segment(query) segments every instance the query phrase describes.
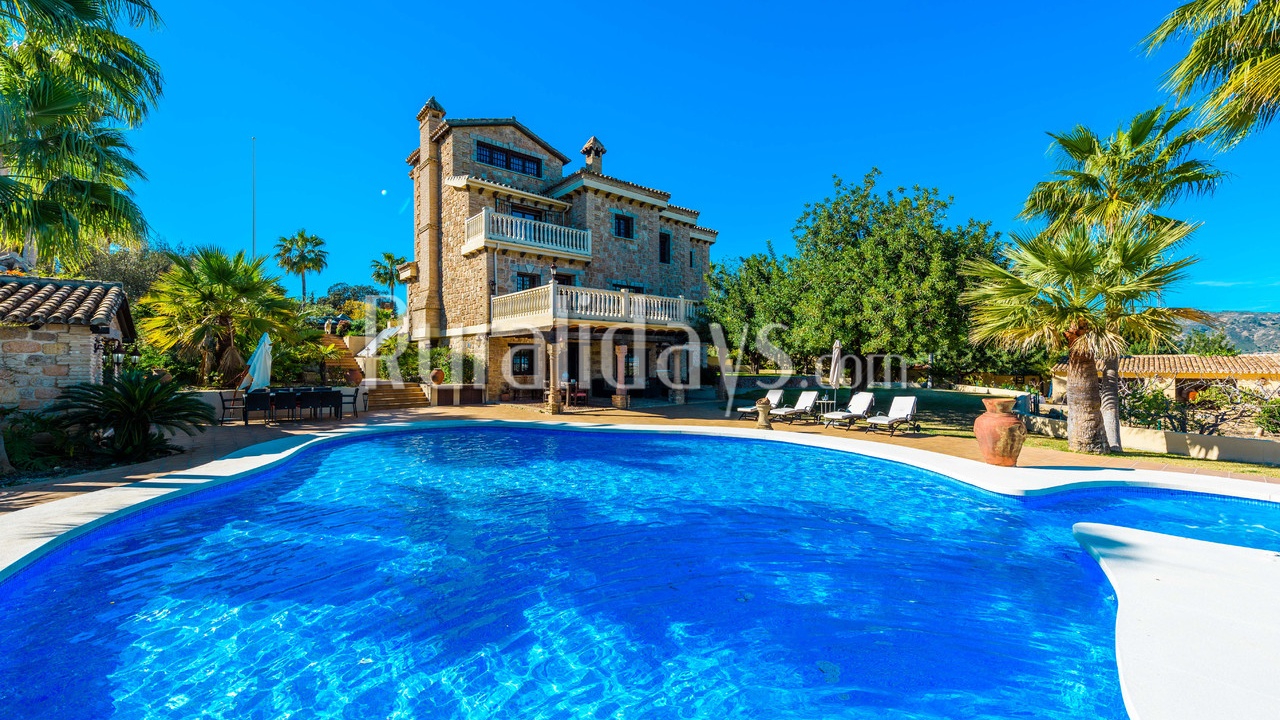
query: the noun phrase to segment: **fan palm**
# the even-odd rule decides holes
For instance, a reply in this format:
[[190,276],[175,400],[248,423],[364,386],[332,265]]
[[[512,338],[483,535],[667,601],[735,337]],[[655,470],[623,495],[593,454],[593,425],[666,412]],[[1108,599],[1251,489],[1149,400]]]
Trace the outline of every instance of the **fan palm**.
[[307,271],[320,272],[327,267],[327,251],[323,249],[325,241],[317,236],[308,234],[304,229],[299,229],[293,236],[280,236],[275,246],[277,263],[287,272],[298,275],[301,281],[302,304],[305,305],[307,296],[305,279]]
[[[1180,129],[1191,111],[1185,108],[1168,112],[1160,107],[1139,113],[1106,138],[1082,125],[1062,134],[1052,134],[1051,152],[1058,157],[1060,166],[1051,180],[1038,182],[1026,200],[1021,217],[1045,219],[1051,232],[1059,232],[1073,225],[1093,225],[1110,235],[1125,218],[1146,215],[1148,222],[1164,224],[1172,221],[1149,212],[1182,198],[1212,192],[1224,175],[1209,163],[1188,157],[1208,132],[1198,128]],[[1118,354],[1099,356],[1103,369],[1100,395],[1107,437],[1113,449],[1121,449],[1120,436]]]
[[1118,356],[1133,337],[1155,342],[1180,332],[1179,319],[1205,320],[1199,311],[1154,305],[1164,290],[1182,277],[1194,258],[1173,259],[1168,256],[1190,235],[1195,226],[1174,222],[1152,223],[1141,211],[1125,216],[1109,231],[1094,225],[1074,225],[1070,229],[1027,237],[1014,234],[1012,244],[1003,252],[1008,266],[988,260],[968,262],[964,269],[978,284],[961,297],[971,307],[972,340],[1021,351],[1042,347],[1068,356],[1068,443],[1071,451],[1105,453],[1111,450],[1102,423],[1097,358]]
[[1144,41],[1151,53],[1171,41],[1191,40],[1185,56],[1171,68],[1166,77],[1166,85],[1181,101],[1202,92],[1201,105],[1206,127],[1225,145],[1231,145],[1271,123],[1280,107],[1280,0],[1193,0],[1176,8]]
[[39,251],[73,266],[94,246],[110,244],[136,245],[147,233],[147,225],[133,199],[129,182],[145,177],[131,158],[132,149],[124,139],[124,130],[142,120],[160,95],[162,80],[157,66],[136,43],[115,32],[116,15],[123,12],[133,24],[157,20],[146,0],[86,3],[67,0],[0,1],[0,23],[8,40],[0,49],[0,156],[6,172],[0,179],[0,245],[20,246],[33,264]]
[[49,412],[62,413],[61,422],[68,427],[80,427],[100,436],[104,449],[118,460],[140,460],[177,450],[164,435],[182,432],[190,436],[202,431],[216,419],[213,408],[193,393],[181,391],[181,383],[131,369],[102,384],[79,384],[66,389],[58,401],[48,408]]
[[277,278],[263,273],[264,258],[247,259],[243,250],[230,257],[219,248],[199,248],[190,256],[167,253],[173,264],[154,284],[151,292],[139,302],[151,315],[139,322],[148,342],[163,351],[175,348],[201,359],[201,377],[206,380],[215,369],[226,383],[243,369],[244,360],[236,345],[237,339],[256,340],[264,332],[288,336],[295,317],[292,304],[285,296]]
[[406,258],[384,251],[380,260],[375,260],[371,262],[372,278],[376,282],[387,285],[390,297],[394,300],[394,289],[399,278],[399,272],[398,267],[406,262]]

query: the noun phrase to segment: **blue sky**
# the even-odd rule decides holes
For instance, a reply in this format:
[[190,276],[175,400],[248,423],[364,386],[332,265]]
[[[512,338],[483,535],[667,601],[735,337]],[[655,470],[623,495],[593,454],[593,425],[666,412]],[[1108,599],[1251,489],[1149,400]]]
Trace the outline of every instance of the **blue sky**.
[[[579,163],[578,149],[594,133],[606,144],[608,173],[670,191],[674,202],[701,210],[703,224],[721,231],[712,259],[721,260],[761,250],[769,240],[782,252],[792,248],[791,229],[804,204],[830,194],[832,174],[858,180],[872,165],[881,168],[885,185],[932,185],[955,198],[952,219],[988,219],[998,231],[1019,228],[1015,216],[1029,188],[1053,169],[1045,132],[1083,123],[1107,132],[1135,113],[1166,101],[1158,82],[1175,53],[1144,56],[1137,43],[1177,2],[971,3],[510,3],[375,2],[353,11],[350,3],[225,0],[217,5],[156,0],[166,26],[137,36],[164,68],[167,96],[133,139],[150,181],[139,186],[138,197],[158,236],[170,242],[248,250],[250,242],[250,136],[258,137],[257,250],[266,252],[277,237],[302,227],[328,240],[330,267],[307,285],[321,291],[333,282],[369,282],[369,262],[383,250],[412,255],[412,189],[404,159],[417,143],[416,111],[434,94],[453,117],[515,116]],[[1169,214],[1205,223],[1188,250],[1203,259],[1169,302],[1213,310],[1280,310],[1280,258],[1274,214],[1280,125],[1213,159],[1232,176],[1213,198],[1182,202]]]

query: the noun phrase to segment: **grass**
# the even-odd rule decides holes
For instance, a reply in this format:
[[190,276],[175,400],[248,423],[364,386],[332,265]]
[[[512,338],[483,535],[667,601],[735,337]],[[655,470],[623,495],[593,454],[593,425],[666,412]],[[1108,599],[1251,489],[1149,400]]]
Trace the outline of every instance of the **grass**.
[[[1120,453],[1115,453],[1111,457],[1126,458],[1179,467],[1252,475],[1261,477],[1280,478],[1280,467],[1268,465],[1204,459],[1184,456],[1142,451],[1125,451]],[[1067,440],[1037,435],[1029,435],[1025,441],[1026,446],[1052,449],[1067,452]]]
[[[974,439],[973,422],[985,410],[981,399],[989,396],[948,390],[912,389],[908,391],[889,389],[872,389],[876,399],[875,408],[882,412],[886,411],[894,396],[907,392],[918,397],[918,419],[924,432],[932,435]],[[1142,451],[1127,451],[1113,455],[1116,457],[1200,470],[1251,475],[1272,478],[1280,478],[1280,467],[1267,465],[1204,459]],[[1036,435],[1029,435],[1024,445],[1067,452],[1067,440]],[[749,402],[764,395],[764,391],[753,388],[736,394],[738,398]],[[800,390],[788,389],[785,395],[787,402],[793,402]],[[845,388],[839,396],[839,404],[847,403],[849,390]]]

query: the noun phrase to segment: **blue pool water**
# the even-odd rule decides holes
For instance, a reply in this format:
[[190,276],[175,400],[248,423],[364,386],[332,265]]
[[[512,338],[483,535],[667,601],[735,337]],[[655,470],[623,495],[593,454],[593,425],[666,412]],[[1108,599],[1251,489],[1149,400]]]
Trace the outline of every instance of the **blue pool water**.
[[0,586],[0,718],[63,718],[1124,718],[1114,658],[1115,599],[1103,575],[1070,535],[1073,522],[1092,521],[1280,550],[1280,507],[1259,503],[1155,491],[1082,492],[1029,501],[991,495],[924,471],[854,455],[779,443],[696,436],[467,428],[383,436],[317,448],[274,472],[153,508],[85,536],[48,556]]

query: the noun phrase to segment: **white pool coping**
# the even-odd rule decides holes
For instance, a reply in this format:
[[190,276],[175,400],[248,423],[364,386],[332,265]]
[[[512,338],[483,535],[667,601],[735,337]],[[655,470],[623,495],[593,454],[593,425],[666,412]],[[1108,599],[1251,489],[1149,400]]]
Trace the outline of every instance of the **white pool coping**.
[[[1076,527],[1077,538],[1102,566],[1116,590],[1121,606],[1117,622],[1117,655],[1126,706],[1133,720],[1193,717],[1274,718],[1278,696],[1270,679],[1280,665],[1280,603],[1254,607],[1253,597],[1234,597],[1247,591],[1280,601],[1280,558],[1272,553],[1109,526],[1081,524]],[[303,450],[339,439],[409,431],[466,427],[501,427],[637,433],[674,433],[759,439],[850,452],[918,467],[998,494],[1029,497],[1072,489],[1108,487],[1139,487],[1181,490],[1280,503],[1280,487],[1256,481],[1136,469],[1080,467],[1000,467],[905,446],[823,435],[759,430],[742,427],[459,419],[384,423],[374,426],[295,435],[251,446],[214,461],[147,480],[70,497],[0,515],[0,583],[63,544],[98,527],[151,506],[265,471],[285,462]],[[1239,616],[1204,611],[1198,604],[1209,601],[1252,611],[1243,622]],[[1216,661],[1178,665],[1212,644]],[[1195,623],[1181,623],[1177,612],[1198,613]],[[1194,562],[1181,562],[1188,543],[1194,544]],[[1164,595],[1160,590],[1177,586],[1177,594]],[[1247,642],[1251,637],[1266,638],[1265,643]],[[1155,587],[1141,578],[1158,577]]]
[[1270,551],[1225,545],[1129,528],[1079,522],[1073,529],[1078,540],[1101,565],[1117,595],[1116,654],[1124,700],[1132,720],[1202,720],[1213,717],[1234,720],[1272,720],[1280,715],[1280,688],[1275,681],[1280,652],[1280,555]]

